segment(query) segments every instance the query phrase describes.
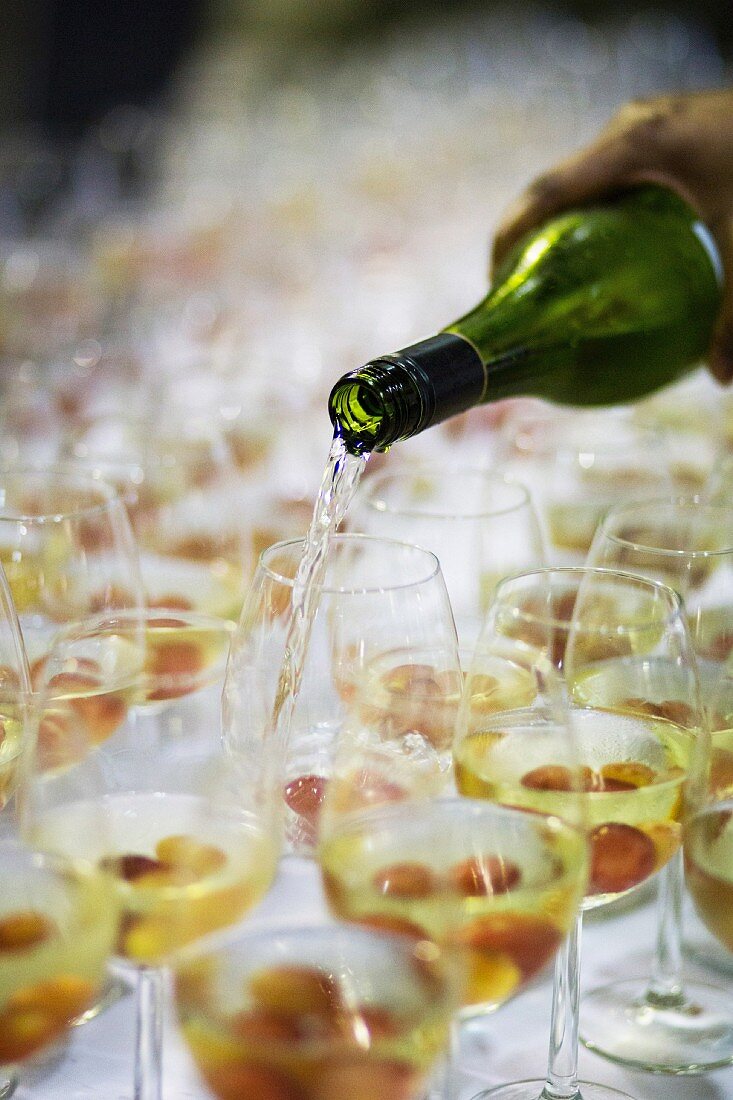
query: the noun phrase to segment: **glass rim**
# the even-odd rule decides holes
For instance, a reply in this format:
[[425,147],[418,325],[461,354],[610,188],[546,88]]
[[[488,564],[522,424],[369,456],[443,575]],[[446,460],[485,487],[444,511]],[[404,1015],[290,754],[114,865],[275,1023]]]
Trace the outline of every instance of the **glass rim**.
[[[432,817],[439,818],[442,814],[463,816],[467,814],[479,819],[488,818],[506,819],[510,821],[526,821],[528,825],[540,827],[549,822],[551,828],[568,828],[574,832],[584,834],[586,830],[582,824],[560,814],[549,813],[540,817],[533,809],[520,805],[515,805],[478,797],[465,796],[456,793],[433,799],[422,798],[388,802],[374,805],[368,810],[370,821],[382,815],[400,815],[406,808],[417,813],[420,809]],[[348,829],[351,820],[358,829],[364,809],[334,814],[334,820],[338,820],[340,828]],[[538,718],[537,712],[528,707],[521,710],[521,717]],[[504,717],[497,711],[497,718]]]
[[[54,660],[59,660],[62,655],[61,647],[90,640],[118,635],[142,637],[147,623],[157,619],[172,629],[181,624],[204,630],[216,630],[228,635],[230,649],[238,625],[231,620],[194,610],[142,607],[107,611],[63,624],[54,634],[44,660],[45,667],[53,669]],[[118,691],[138,683],[147,674],[143,668],[124,669],[105,680],[105,687],[110,691]],[[29,695],[31,699],[45,701],[52,696],[48,675],[46,673],[37,687],[31,687]],[[190,678],[190,673],[169,672],[155,678],[161,682],[172,683],[182,679]]]
[[[130,412],[124,414],[105,412],[87,418],[83,426],[88,431],[108,423],[131,429],[142,437],[140,446],[125,447],[124,444],[107,452],[98,452],[79,434],[69,445],[70,452],[61,456],[68,464],[81,463],[122,466],[135,465],[150,474],[169,469],[188,469],[188,451],[179,449],[181,444],[202,443],[208,446],[214,466],[228,475],[233,475],[235,464],[224,430],[217,426],[198,409],[186,409],[186,415],[170,418],[170,410],[156,420],[150,413]],[[176,445],[175,458],[170,450],[149,449],[149,434],[156,426],[165,441]],[[190,433],[191,425],[203,425],[204,431]]]
[[[334,546],[361,543],[382,545],[411,551],[414,556],[422,559],[431,566],[427,572],[410,580],[379,585],[341,586],[335,587],[324,583],[321,589],[324,593],[335,594],[366,594],[372,592],[397,591],[424,584],[443,574],[438,557],[431,551],[423,547],[411,543],[376,535],[343,532],[332,535],[329,549],[333,550]],[[295,574],[290,577],[278,572],[268,564],[266,559],[278,551],[305,545],[306,536],[277,541],[266,548],[259,555],[258,568],[268,579],[289,588],[293,588],[296,580]]]
[[446,950],[426,936],[418,940],[408,934],[396,931],[373,928],[366,925],[339,919],[333,920],[315,918],[307,923],[279,922],[265,926],[248,923],[225,927],[180,949],[176,954],[173,966],[177,970],[206,957],[219,956],[223,959],[232,954],[236,955],[256,941],[271,943],[288,940],[298,943],[303,942],[328,944],[339,938],[387,948],[398,948],[412,956],[420,945],[429,945],[437,960],[447,961]]
[[218,629],[222,628],[233,635],[238,625],[232,620],[224,617],[193,609],[142,606],[137,608],[110,609],[92,614],[82,618],[63,623],[55,633],[52,640],[51,650],[58,641],[73,637],[76,638],[87,637],[90,628],[107,624],[111,626],[125,624],[129,622],[135,625],[144,625],[149,621],[159,619],[165,621],[179,620],[188,624],[199,626],[212,626]]
[[[407,518],[433,519],[439,521],[465,521],[491,517],[497,517],[515,512],[525,506],[533,507],[530,490],[522,481],[500,473],[477,466],[457,465],[441,466],[437,464],[426,464],[409,471],[397,472],[386,472],[375,476],[367,485],[363,500],[371,510],[387,515],[395,515]],[[391,505],[377,496],[377,488],[389,482],[398,482],[411,477],[419,478],[422,473],[427,477],[445,474],[458,474],[471,476],[510,489],[516,490],[518,499],[512,502],[494,507],[489,506],[472,511],[459,510],[427,511],[416,506],[400,507]]]
[[[510,416],[500,434],[515,450],[520,459],[539,458],[555,454],[563,456],[587,453],[603,455],[617,455],[624,446],[628,449],[628,441],[621,441],[599,433],[597,438],[576,440],[572,434],[568,439],[566,434],[569,427],[573,430],[580,428],[580,421],[586,419],[591,426],[603,427],[598,421],[598,410],[587,409],[533,410],[515,417]],[[637,422],[620,407],[606,407],[601,413],[610,423],[615,422],[628,429],[634,440],[634,445],[663,457],[666,435],[654,426]],[[540,426],[545,430],[531,446],[517,447],[516,440],[524,435],[535,426]]]
[[[126,504],[129,497],[134,503],[145,479],[144,476],[135,477],[136,470],[144,475],[144,465],[135,459],[125,460],[88,458],[62,458],[59,462],[54,464],[54,469],[70,477],[76,477],[111,490],[113,498],[119,498]],[[108,478],[107,474],[116,475],[125,482],[124,487],[119,488]]]
[[0,493],[10,481],[22,481],[25,485],[28,478],[46,478],[49,484],[57,483],[60,488],[87,490],[104,498],[80,507],[39,512],[5,511],[6,505],[0,503],[0,525],[5,524],[43,525],[49,523],[57,523],[78,517],[83,518],[103,513],[112,507],[124,507],[124,500],[109,483],[83,474],[67,468],[72,464],[61,463],[53,466],[20,465],[0,468]]
[[[683,606],[681,596],[672,588],[663,582],[628,571],[597,566],[579,566],[549,566],[538,569],[524,571],[506,576],[497,583],[489,613],[497,608],[502,589],[510,588],[512,584],[530,578],[546,577],[553,573],[562,576],[598,576],[621,581],[633,588],[640,588],[657,593],[668,601],[669,605],[664,616],[665,622],[675,619],[683,619]],[[568,630],[572,621],[549,616],[542,616],[515,608],[515,617],[527,623],[536,623]],[[659,616],[646,621],[635,621],[633,629],[622,624],[615,623],[615,634],[626,634],[632,630],[648,629],[660,621]],[[581,624],[580,629],[585,633],[607,633],[599,628],[590,629]]]
[[660,506],[665,506],[670,509],[690,509],[692,513],[697,509],[719,515],[730,515],[730,509],[721,503],[693,496],[691,497],[654,497],[632,501],[612,506],[605,513],[600,522],[595,538],[602,536],[617,545],[663,557],[693,560],[720,557],[733,554],[733,538],[730,545],[719,549],[678,549],[670,547],[661,547],[627,538],[608,529],[609,524],[627,514],[643,516],[648,510]]
[[100,869],[95,861],[79,856],[40,847],[35,847],[24,839],[22,834],[8,834],[0,837],[0,858],[6,853],[13,853],[29,867],[42,871],[47,870],[59,877],[70,877],[81,882],[101,881],[109,878],[108,873]]

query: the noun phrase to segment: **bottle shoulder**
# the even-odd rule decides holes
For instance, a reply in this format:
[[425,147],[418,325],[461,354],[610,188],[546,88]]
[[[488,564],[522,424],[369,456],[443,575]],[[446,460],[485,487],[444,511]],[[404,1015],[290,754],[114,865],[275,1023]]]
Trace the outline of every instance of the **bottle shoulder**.
[[463,331],[476,315],[492,315],[492,325],[515,324],[520,315],[528,323],[556,323],[558,309],[566,319],[574,316],[580,325],[604,325],[609,318],[620,325],[642,314],[653,315],[668,324],[677,316],[717,313],[722,296],[721,263],[712,238],[693,210],[677,195],[656,185],[638,189],[611,202],[564,212],[521,240],[498,271],[485,299],[456,323],[456,331]]

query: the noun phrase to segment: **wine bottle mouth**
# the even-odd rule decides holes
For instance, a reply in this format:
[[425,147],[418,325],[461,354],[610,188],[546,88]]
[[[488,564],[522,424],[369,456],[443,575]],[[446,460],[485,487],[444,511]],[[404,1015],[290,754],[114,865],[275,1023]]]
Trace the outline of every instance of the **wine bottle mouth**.
[[479,353],[471,343],[460,335],[446,331],[370,362],[345,376],[334,386],[329,401],[329,411],[337,433],[342,437],[347,448],[358,454],[371,450],[384,451],[397,441],[418,433],[428,426],[465,410],[479,401],[484,393],[486,377],[484,365]]
[[332,392],[329,407],[332,422],[337,431],[344,439],[350,449],[359,452],[376,450],[385,412],[384,403],[377,394],[361,380],[355,379],[351,381],[342,380]]
[[334,386],[329,399],[329,413],[336,432],[342,437],[348,449],[357,454],[374,451],[383,451],[405,435],[420,416],[416,417],[416,406],[423,407],[420,395],[412,377],[400,367],[399,361],[386,360],[373,362],[345,376]]

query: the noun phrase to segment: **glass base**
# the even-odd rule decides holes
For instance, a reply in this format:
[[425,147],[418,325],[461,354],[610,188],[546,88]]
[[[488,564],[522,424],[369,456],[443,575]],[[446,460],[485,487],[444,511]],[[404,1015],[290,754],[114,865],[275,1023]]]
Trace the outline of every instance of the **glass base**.
[[[542,1080],[525,1080],[482,1091],[474,1096],[471,1100],[558,1100],[552,1094],[546,1091],[546,1082]],[[581,1081],[579,1085],[579,1090],[571,1100],[634,1100],[630,1095],[607,1086]]]
[[582,997],[580,1015],[580,1039],[586,1048],[618,1064],[655,1073],[693,1075],[733,1063],[733,993],[698,982],[685,983],[684,996],[680,1003],[656,1004],[649,999],[647,982],[630,980],[601,987]]

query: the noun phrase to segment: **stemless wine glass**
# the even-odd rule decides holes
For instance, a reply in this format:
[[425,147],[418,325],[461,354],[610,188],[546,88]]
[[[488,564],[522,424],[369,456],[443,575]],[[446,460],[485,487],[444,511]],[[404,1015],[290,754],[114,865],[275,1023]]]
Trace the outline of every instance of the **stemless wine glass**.
[[352,529],[413,542],[434,551],[441,564],[462,645],[474,646],[498,580],[510,573],[543,565],[545,558],[539,522],[526,487],[492,471],[476,468],[421,465],[394,473],[383,473],[362,483],[363,489],[357,496],[349,521]]
[[[463,674],[446,674],[437,661],[396,650],[385,653],[365,678],[336,743],[332,776],[323,807],[318,852],[327,899],[333,912],[341,919],[429,938],[456,954],[465,971],[452,1058],[456,1070],[485,1015],[522,990],[554,956],[572,924],[585,886],[587,842],[581,823],[581,795],[572,789],[573,778],[580,780],[572,734],[550,663],[542,653],[517,641],[483,639],[467,677],[468,693],[453,689],[454,706],[444,701],[441,719],[436,708],[438,692],[426,693],[425,681],[463,683]],[[503,727],[521,728],[538,742],[553,742],[551,754],[568,778],[563,819],[456,794],[453,784],[446,784],[435,750],[437,723],[451,715],[451,726],[458,721],[459,707],[469,729],[482,728],[486,714],[492,714]],[[375,683],[400,683],[400,705],[375,689]]]
[[[651,977],[603,986],[583,997],[582,1041],[593,1050],[623,1064],[676,1073],[697,1073],[733,1061],[733,998],[725,989],[683,977],[681,915],[683,884],[680,852],[668,864],[660,879],[657,942]],[[598,529],[588,560],[590,565],[617,567],[666,582],[682,596],[705,701],[709,700],[733,646],[733,514],[729,505],[709,503],[693,498],[629,501],[610,510]]]
[[[189,612],[146,610],[72,624],[58,634],[44,666],[36,751],[23,790],[23,829],[41,848],[85,859],[113,875],[124,918],[115,949],[115,968],[137,979],[137,1029],[135,1097],[144,1100],[159,1099],[161,1087],[162,965],[178,948],[218,928],[234,923],[265,894],[273,877],[279,849],[278,806],[269,777],[270,761],[259,758],[257,745],[241,734],[236,750],[223,748],[220,720],[220,697],[233,623]],[[92,660],[99,672],[96,684],[84,694],[77,681]]]
[[180,960],[176,972],[176,998],[182,1031],[209,1090],[221,1100],[307,1097],[311,1100],[364,1100],[376,1096],[398,1100],[418,1100],[432,1066],[447,1043],[452,1010],[456,1002],[457,974],[452,962],[432,942],[345,925],[326,923],[316,926],[267,929],[227,935]]
[[32,674],[37,661],[43,658],[57,629],[63,624],[109,610],[141,607],[143,596],[137,551],[124,504],[109,486],[72,471],[13,467],[0,472],[0,555],[18,616]]
[[111,876],[81,860],[33,851],[17,838],[0,839],[0,1073],[5,1079],[0,1096],[9,1097],[15,1088],[15,1073],[27,1060],[61,1040],[77,1017],[97,998],[119,928],[121,910]]
[[[702,723],[694,656],[679,596],[662,584],[622,572],[567,567],[535,571],[500,582],[486,628],[497,634],[545,646],[555,665],[562,671],[580,755],[582,795],[590,831],[590,874],[584,908],[597,906],[639,887],[673,856],[680,844],[680,796]],[[562,816],[569,780],[564,761],[552,758],[553,742],[537,742],[525,728],[512,729],[500,715],[487,714],[481,727],[461,729],[455,748],[458,788],[468,794]],[[624,1095],[605,1086],[577,1080],[579,945],[581,916],[557,962],[547,1080],[507,1084],[480,1095],[491,1100],[533,1100],[550,1095],[599,1100]]]
[[542,408],[519,409],[509,416],[502,428],[496,460],[510,475],[531,486],[534,501],[540,517],[550,562],[560,565],[583,565],[597,525],[606,510],[632,493],[654,495],[673,493],[675,485],[669,462],[669,449],[663,434],[638,426],[627,409],[591,410],[567,410],[546,406]]
[[[332,537],[323,583],[302,666],[296,673],[299,683],[294,699],[287,692],[292,680],[285,672],[294,588],[304,546],[302,538],[275,544],[262,553],[233,644],[225,688],[224,707],[225,736],[235,745],[241,731],[259,730],[264,755],[281,735],[287,742],[282,791],[286,807],[286,837],[291,850],[301,854],[312,852],[321,805],[330,773],[332,748],[349,704],[370,662],[388,650],[409,648],[414,655],[427,650],[441,651],[444,671],[459,668],[457,641],[449,600],[437,558],[431,552],[406,543],[370,536],[343,534]],[[450,762],[451,728],[443,731],[440,747],[447,770]]]

